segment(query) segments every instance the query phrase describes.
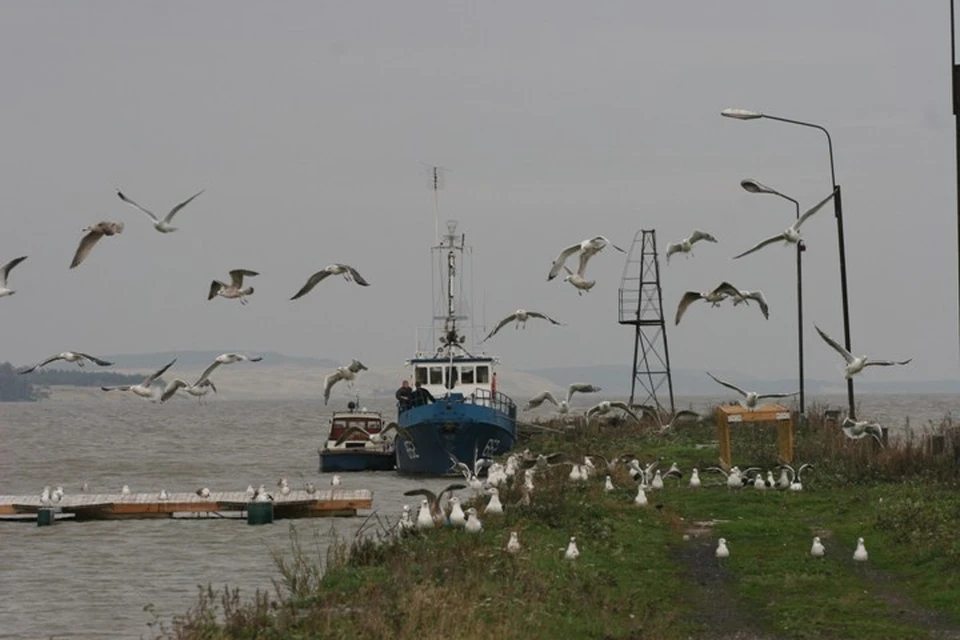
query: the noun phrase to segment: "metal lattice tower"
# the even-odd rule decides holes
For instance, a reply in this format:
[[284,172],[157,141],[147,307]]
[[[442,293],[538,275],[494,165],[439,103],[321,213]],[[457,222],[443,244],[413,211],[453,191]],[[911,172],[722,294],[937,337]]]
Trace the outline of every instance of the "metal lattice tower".
[[[655,229],[637,231],[629,251],[619,290],[619,323],[623,325],[633,325],[635,329],[630,405],[642,404],[655,406],[662,410],[669,409],[670,414],[674,414],[674,399],[664,316]],[[669,400],[668,406],[661,402],[658,394],[663,394],[663,384],[666,383]],[[640,394],[636,393],[639,382]]]

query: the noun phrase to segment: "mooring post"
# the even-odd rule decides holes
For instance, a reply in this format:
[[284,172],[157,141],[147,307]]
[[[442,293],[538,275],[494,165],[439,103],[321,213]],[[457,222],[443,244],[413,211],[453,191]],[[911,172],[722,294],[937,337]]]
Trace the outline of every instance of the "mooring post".
[[55,523],[55,508],[39,508],[37,514],[37,526],[49,526]]
[[250,502],[247,506],[247,523],[250,525],[272,524],[274,519],[273,502],[268,500],[267,502]]

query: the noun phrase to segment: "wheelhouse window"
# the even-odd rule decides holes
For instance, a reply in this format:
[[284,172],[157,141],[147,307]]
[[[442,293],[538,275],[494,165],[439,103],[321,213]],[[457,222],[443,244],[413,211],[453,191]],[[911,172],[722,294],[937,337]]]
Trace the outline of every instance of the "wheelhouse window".
[[429,384],[436,385],[443,385],[443,367],[439,366],[431,366],[429,369]]
[[422,384],[428,384],[428,371],[427,367],[419,366],[415,370],[415,382],[418,382]]
[[458,370],[457,366],[449,366],[444,368],[446,373],[447,380],[445,386],[450,389],[457,385],[458,381]]
[[475,371],[474,366],[460,366],[460,375],[461,383],[466,385],[470,384],[474,384],[475,378]]
[[485,365],[478,365],[476,368],[476,384],[488,384],[490,380],[489,366]]

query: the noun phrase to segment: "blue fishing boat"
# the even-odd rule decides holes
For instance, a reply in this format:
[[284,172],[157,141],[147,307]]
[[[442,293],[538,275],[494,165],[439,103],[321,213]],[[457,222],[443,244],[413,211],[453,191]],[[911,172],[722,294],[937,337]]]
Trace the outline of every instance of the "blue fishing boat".
[[[439,304],[435,298],[433,324],[427,330],[426,348],[421,349],[419,337],[416,355],[407,361],[411,379],[422,386],[434,398],[434,402],[413,400],[410,404],[398,404],[398,425],[395,450],[397,471],[404,474],[447,475],[460,473],[454,469],[455,462],[463,462],[473,471],[475,460],[502,454],[513,448],[516,435],[516,405],[510,398],[496,389],[496,369],[500,359],[481,352],[471,352],[467,336],[474,329],[469,323],[469,307],[465,302],[463,292],[463,260],[466,247],[464,234],[457,234],[457,221],[448,220],[446,233],[431,250],[439,272]],[[434,169],[435,214],[437,180]]]

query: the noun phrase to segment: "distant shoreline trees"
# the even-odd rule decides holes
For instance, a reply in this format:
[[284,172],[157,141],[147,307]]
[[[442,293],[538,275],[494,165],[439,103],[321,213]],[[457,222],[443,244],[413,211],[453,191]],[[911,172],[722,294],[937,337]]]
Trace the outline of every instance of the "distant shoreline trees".
[[139,384],[144,376],[140,374],[124,374],[99,370],[95,371],[56,369],[41,369],[25,375],[19,375],[16,368],[9,362],[2,362],[0,366],[0,402],[24,401],[29,402],[37,401],[49,397],[51,393],[50,386],[66,386],[97,387],[105,385]]

